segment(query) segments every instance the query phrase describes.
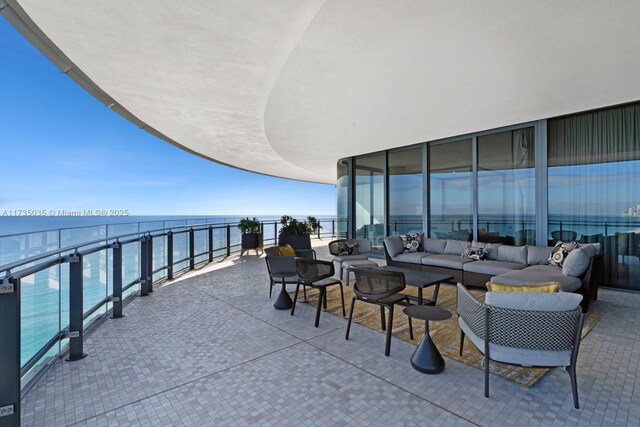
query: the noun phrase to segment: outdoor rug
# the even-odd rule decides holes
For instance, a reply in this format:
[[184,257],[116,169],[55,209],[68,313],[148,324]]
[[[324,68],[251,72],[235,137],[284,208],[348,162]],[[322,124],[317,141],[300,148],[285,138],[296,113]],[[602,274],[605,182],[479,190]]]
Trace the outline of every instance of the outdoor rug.
[[[437,302],[438,307],[446,309],[452,313],[452,317],[448,320],[430,322],[431,338],[443,356],[482,370],[482,355],[469,340],[465,339],[463,355],[459,357],[459,344],[460,330],[456,313],[456,286],[448,284],[441,284]],[[491,362],[491,373],[511,381],[522,386],[531,387],[549,370],[545,368],[526,368]],[[413,319],[414,335],[414,341],[409,340],[408,324],[407,318],[402,311],[403,306],[396,306],[394,314],[393,331],[393,336],[417,346],[424,334],[424,321]],[[358,301],[354,311],[353,321],[370,329],[383,333],[380,323],[380,310],[379,306]],[[328,289],[328,308],[324,311],[342,317],[339,287],[333,286]],[[586,336],[602,317],[602,313],[592,307],[585,316],[582,337]],[[352,287],[344,287],[346,311],[348,315],[353,294]],[[308,303],[317,307],[317,291],[308,289]],[[485,292],[472,288],[471,292],[478,300],[483,301]],[[407,286],[403,293],[417,296],[417,288]],[[428,287],[424,292],[425,299],[431,297],[434,287]],[[302,290],[300,290],[299,301],[302,302]],[[384,348],[382,343],[379,351],[383,354]]]

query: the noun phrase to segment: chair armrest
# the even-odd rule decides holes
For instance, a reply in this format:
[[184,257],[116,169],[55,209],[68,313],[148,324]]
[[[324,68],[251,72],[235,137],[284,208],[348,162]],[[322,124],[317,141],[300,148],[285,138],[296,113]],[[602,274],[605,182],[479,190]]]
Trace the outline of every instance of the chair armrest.
[[295,249],[296,256],[299,257],[309,259],[316,259],[316,251],[313,249],[297,249],[296,251]]
[[486,316],[486,305],[477,300],[461,283],[458,283],[456,291],[457,295],[457,314],[469,327],[476,335],[482,338],[484,337],[484,330],[485,324],[484,320]]

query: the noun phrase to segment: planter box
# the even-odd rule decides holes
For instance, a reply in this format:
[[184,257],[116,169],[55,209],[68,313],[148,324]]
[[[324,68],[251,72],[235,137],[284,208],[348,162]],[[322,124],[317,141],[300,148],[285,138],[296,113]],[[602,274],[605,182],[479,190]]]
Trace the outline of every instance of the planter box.
[[258,250],[263,251],[263,233],[243,233],[241,237],[241,257],[245,251],[252,250],[256,250],[256,255],[258,255]]
[[278,240],[278,246],[284,246],[288,244],[292,246],[295,250],[302,249],[311,249],[311,243],[309,234],[298,235],[288,234],[280,234]]

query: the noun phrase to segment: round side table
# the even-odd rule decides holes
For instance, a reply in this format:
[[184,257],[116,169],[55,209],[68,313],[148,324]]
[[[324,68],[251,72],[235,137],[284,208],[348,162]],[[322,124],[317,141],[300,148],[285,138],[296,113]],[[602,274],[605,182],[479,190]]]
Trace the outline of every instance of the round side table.
[[293,277],[297,276],[297,272],[285,272],[281,273],[272,273],[273,278],[282,278],[281,289],[275,302],[273,306],[279,310],[288,310],[292,308],[293,302],[290,296],[286,290],[286,286],[285,279],[289,277]]
[[415,370],[428,374],[439,374],[444,370],[445,362],[437,348],[431,339],[429,332],[429,321],[437,321],[449,319],[452,314],[448,311],[438,307],[424,306],[412,306],[404,308],[403,311],[409,317],[425,321],[425,333],[422,340],[414,352],[411,358],[411,363]]

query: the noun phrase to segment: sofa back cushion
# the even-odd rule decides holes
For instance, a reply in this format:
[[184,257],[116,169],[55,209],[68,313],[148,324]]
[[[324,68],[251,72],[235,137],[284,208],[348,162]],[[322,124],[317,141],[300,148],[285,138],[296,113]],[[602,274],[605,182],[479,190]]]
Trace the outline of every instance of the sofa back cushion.
[[446,245],[443,252],[444,254],[453,255],[457,255],[462,256],[463,253],[466,247],[469,243],[468,241],[449,239],[446,241]]
[[527,246],[520,246],[500,245],[498,248],[498,261],[510,262],[515,263],[523,264],[527,265]]
[[390,257],[393,257],[403,252],[404,248],[404,244],[402,238],[398,236],[388,236],[384,240],[387,250]]
[[578,307],[583,297],[579,294],[563,292],[553,293],[512,292],[487,292],[485,298],[485,303],[493,306],[517,310],[544,311],[568,311],[573,310]]
[[590,259],[596,252],[594,247],[590,245],[586,245],[571,251],[566,257],[562,266],[562,273],[569,276],[578,277],[586,271],[589,265]]
[[533,246],[527,246],[527,265],[544,265],[548,264],[548,261],[551,254],[552,249],[551,247]]
[[441,239],[435,239],[425,238],[423,242],[424,250],[426,252],[438,254],[443,254],[447,244],[447,240]]

